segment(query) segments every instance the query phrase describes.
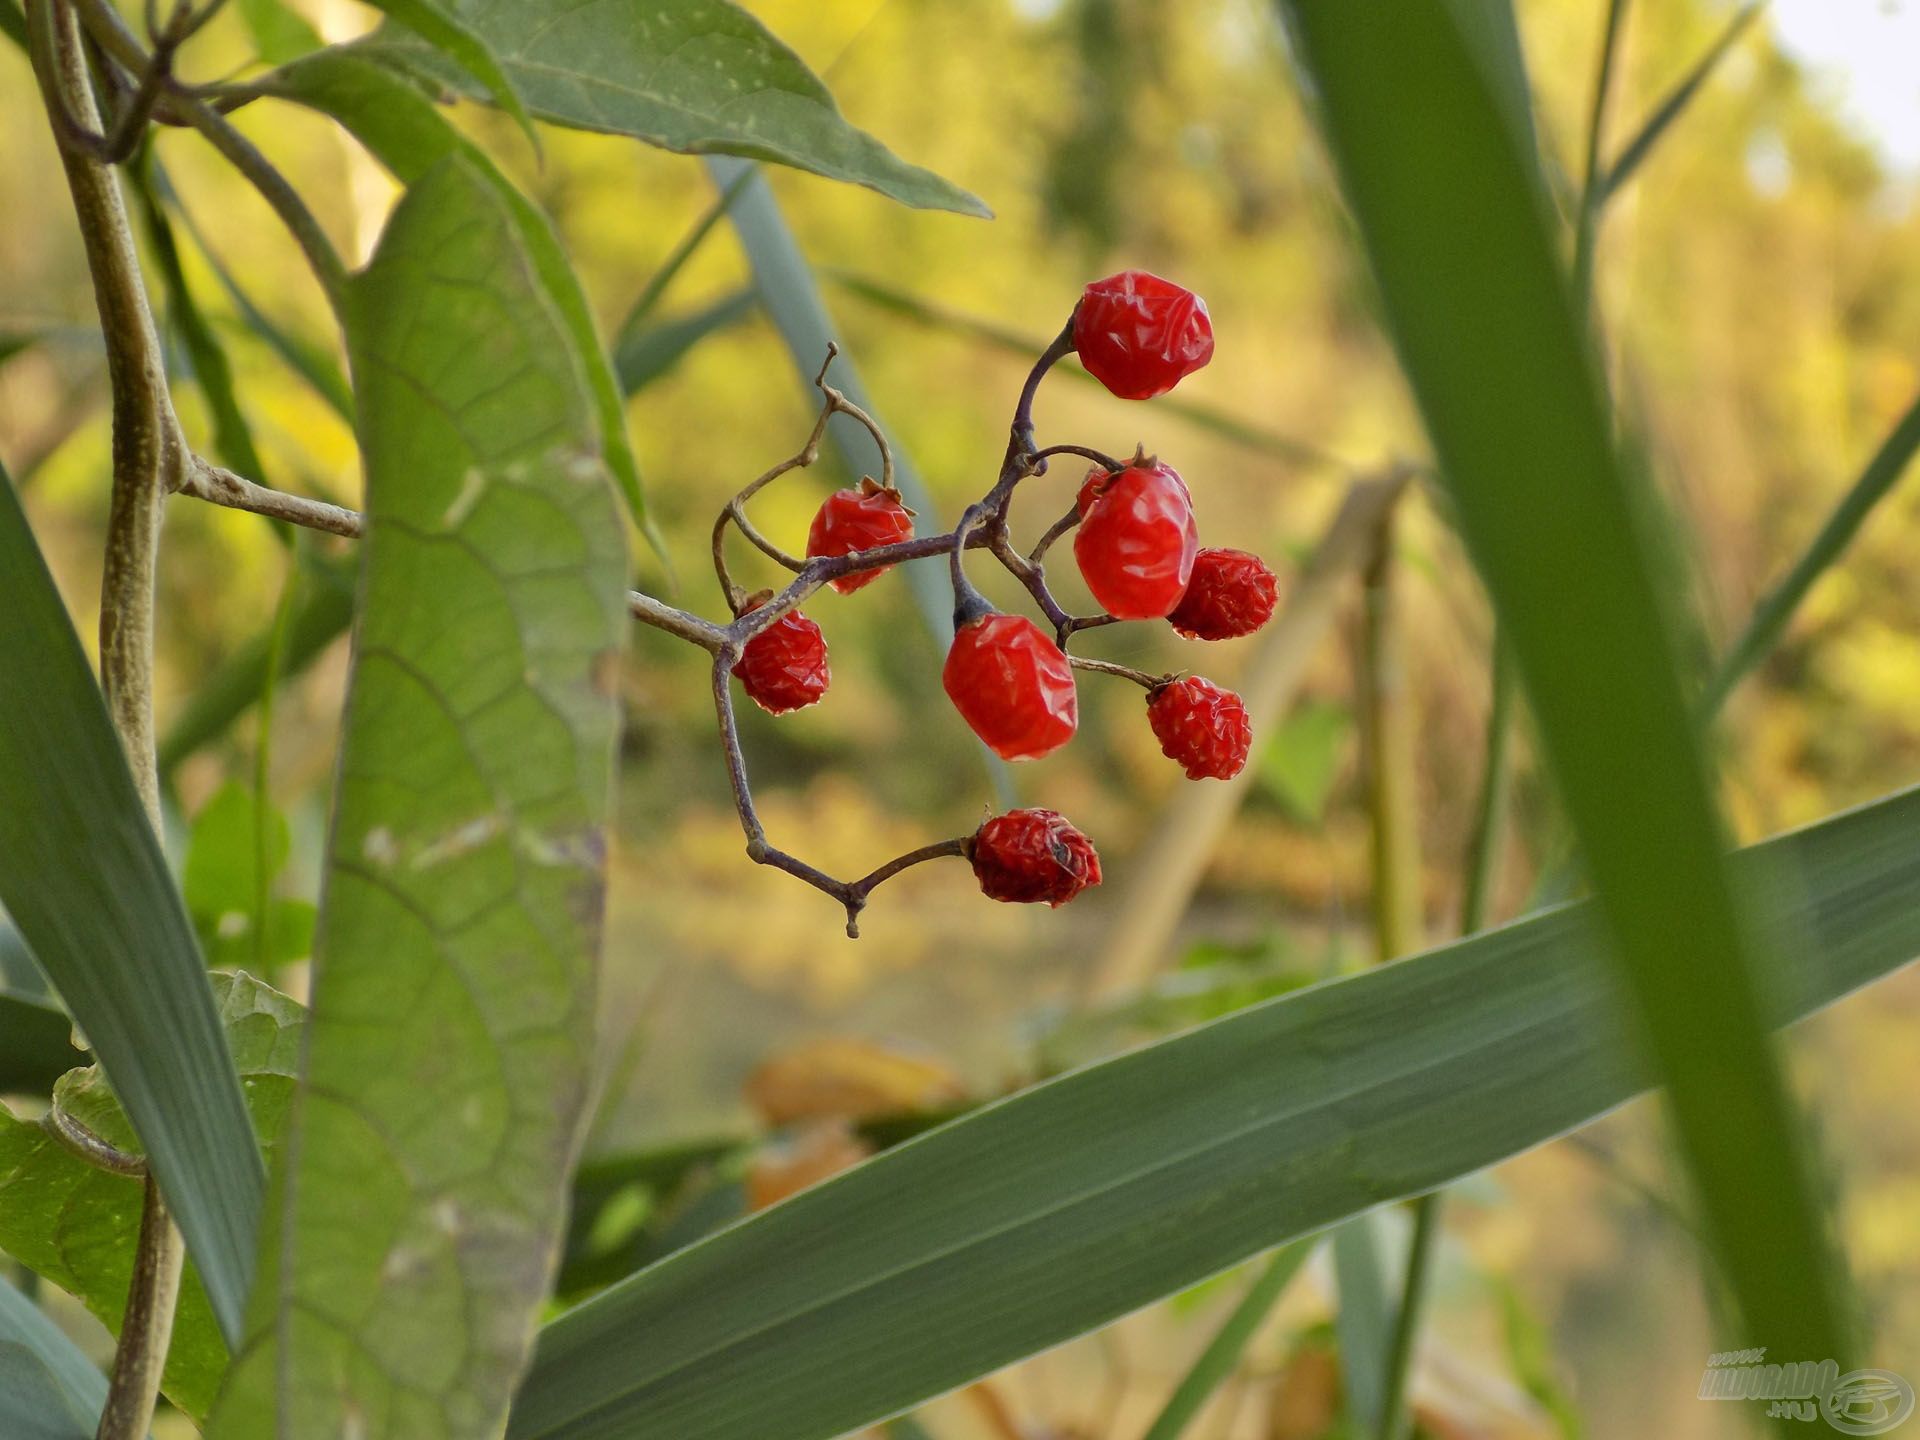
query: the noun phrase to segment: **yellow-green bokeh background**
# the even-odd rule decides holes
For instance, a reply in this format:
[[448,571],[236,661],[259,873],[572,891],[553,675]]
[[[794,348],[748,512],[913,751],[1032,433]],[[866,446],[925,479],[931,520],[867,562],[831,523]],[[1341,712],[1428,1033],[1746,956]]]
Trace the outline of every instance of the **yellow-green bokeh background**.
[[[1216,361],[1179,393],[1367,468],[1422,444],[1269,14],[1254,1],[781,0],[749,6],[827,78],[850,116],[904,155],[979,192],[998,214],[991,223],[904,209],[866,191],[783,170],[772,186],[811,260],[1046,339],[1089,277],[1134,264],[1175,276],[1207,297],[1219,335]],[[702,654],[643,628],[633,638],[607,988],[610,1043],[635,1055],[609,1092],[594,1144],[613,1148],[744,1124],[741,1079],[763,1057],[812,1036],[851,1035],[922,1047],[985,1091],[1029,1073],[1036,1030],[1080,994],[1121,888],[1154,882],[1130,862],[1185,781],[1157,753],[1131,686],[1088,678],[1079,741],[1015,775],[1023,800],[1064,810],[1098,840],[1110,884],[1068,911],[1032,913],[985,903],[960,865],[927,866],[880,892],[854,945],[834,904],[744,858],[712,734]],[[1920,220],[1912,177],[1889,175],[1775,47],[1762,21],[1607,215],[1596,280],[1616,382],[1681,518],[1704,654],[1723,646],[1920,388]],[[1419,1393],[1462,1434],[1556,1434],[1514,1378],[1501,1326],[1505,1288],[1544,1329],[1547,1362],[1598,1436],[1739,1434],[1732,1409],[1692,1398],[1714,1336],[1652,1109],[1644,1103],[1568,1142],[1502,1167],[1456,1206]],[[1920,479],[1884,501],[1842,565],[1815,588],[1781,650],[1735,698],[1720,734],[1725,806],[1740,839],[1755,839],[1910,783],[1920,765]],[[764,817],[778,843],[840,874],[974,824],[991,798],[984,766],[938,689],[938,653],[897,576],[809,604],[831,641],[835,682],[825,705],[776,722],[751,713],[742,725]],[[0,52],[0,320],[72,327],[0,369],[0,441],[84,634],[94,625],[108,445],[84,264],[25,61]],[[1909,973],[1805,1028],[1792,1048],[1883,1365],[1920,1380],[1920,1125],[1914,1106],[1920,980]],[[1277,769],[1332,768],[1323,812],[1260,789],[1217,852],[1180,941],[1263,944],[1306,965],[1365,948],[1368,833],[1351,720],[1355,598],[1313,663],[1304,702],[1327,722],[1284,730]],[[812,414],[775,331],[757,316],[705,342],[629,407],[635,449],[688,606],[716,614],[705,536],[722,499],[801,441]],[[1488,616],[1445,522],[1419,497],[1401,526],[1426,923],[1437,941],[1454,922],[1487,703]],[[829,280],[825,298],[893,437],[926,477],[946,521],[990,482],[1024,363],[964,333],[902,320]],[[541,166],[507,124],[467,116],[557,219],[608,332],[713,194],[700,163],[615,139],[548,130]],[[1159,451],[1191,482],[1205,539],[1259,549],[1289,576],[1347,483],[1339,468],[1286,463],[1089,387],[1057,382],[1040,403],[1042,438]],[[178,501],[169,515],[160,620],[162,719],[271,615],[284,555],[255,518]],[[1219,1291],[1119,1327],[1121,1422],[1103,1429],[1111,1351],[1088,1342],[1025,1368],[998,1392],[1038,1434],[1135,1434],[1221,1306]],[[237,323],[191,243],[187,270],[231,348],[271,484],[353,498],[360,485],[349,431]],[[320,295],[268,210],[190,134],[168,134],[159,151],[213,246],[277,320],[324,335]],[[394,192],[373,164],[312,115],[254,106],[239,121],[299,183],[349,256],[364,257]],[[271,781],[299,836],[290,888],[312,894],[345,662],[341,644],[280,698]],[[1523,0],[1519,7],[1547,153],[1575,172],[1603,7],[1588,0]],[[1324,1275],[1291,1297],[1207,1435],[1305,1436],[1315,1374],[1292,1340],[1327,1310]],[[1632,13],[1613,115],[1623,135],[1713,37],[1726,6],[1665,0]],[[1499,913],[1520,907],[1556,837],[1550,797],[1522,742],[1514,843],[1498,877]],[[1141,625],[1089,636],[1091,653],[1154,669],[1193,667],[1232,685],[1248,644],[1198,649]],[[662,317],[690,313],[745,283],[745,259],[723,225],[666,294]],[[833,470],[785,479],[757,504],[762,526],[796,546]],[[186,814],[255,754],[250,721],[181,772]],[[247,60],[244,33],[228,16],[194,55],[208,77]],[[942,1438],[994,1434],[985,1407],[962,1397],[932,1411]],[[1031,534],[1061,509],[1073,477],[1058,470],[1021,516]],[[368,23],[347,0],[302,0],[331,35]],[[182,415],[204,441],[205,406],[181,384]],[[639,579],[658,592],[661,566],[643,553]]]

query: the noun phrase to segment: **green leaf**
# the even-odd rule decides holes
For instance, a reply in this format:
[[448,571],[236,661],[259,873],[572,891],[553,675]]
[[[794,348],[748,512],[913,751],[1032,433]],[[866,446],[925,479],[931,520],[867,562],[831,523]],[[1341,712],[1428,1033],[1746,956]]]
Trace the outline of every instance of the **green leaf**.
[[[1420,956],[1321,984],[1038,1086],[928,1133],[637,1274],[547,1326],[509,1427],[510,1440],[605,1440],[658,1433],[679,1440],[823,1440],[903,1410],[1019,1358],[1076,1336],[1255,1255],[1378,1205],[1432,1190],[1599,1117],[1651,1083],[1616,995],[1600,914],[1583,904],[1549,912]],[[1771,977],[1769,1021],[1784,1024],[1898,968],[1920,950],[1920,791],[1911,791],[1742,853],[1738,870],[1758,902],[1755,925],[1791,963]]]
[[169,181],[166,172],[156,159],[152,165],[152,180],[158,196],[170,206],[196,244],[243,323],[341,417],[351,424],[353,417],[352,397],[346,377],[330,351],[316,341],[296,334],[277,323],[258,306],[222,260]]
[[626,426],[623,397],[599,338],[585,294],[548,217],[522,195],[481,150],[460,134],[420,92],[383,67],[349,50],[329,50],[308,58],[269,79],[267,92],[327,113],[357,137],[402,183],[410,183],[449,155],[461,157],[493,186],[508,205],[542,283],[566,324],[578,364],[582,366],[598,416],[602,452],[635,520],[658,555],[665,559],[665,546],[647,516],[640,477]]
[[253,40],[260,59],[269,64],[285,64],[321,47],[325,42],[306,19],[280,0],[238,0],[237,8]]
[[58,1076],[81,1062],[83,1056],[72,1044],[72,1023],[46,985],[18,933],[0,912],[0,1094],[47,1094]]
[[1846,1356],[1837,1279],[1799,1145],[1799,1128],[1766,1037],[1739,914],[1719,859],[1721,832],[1696,747],[1659,575],[1650,488],[1617,461],[1586,334],[1557,258],[1535,156],[1517,143],[1446,0],[1411,0],[1391,7],[1300,0],[1290,4],[1299,58],[1312,79],[1328,138],[1467,543],[1510,640],[1556,779],[1618,946],[1619,968],[1655,1061],[1721,1264],[1753,1336],[1796,1353]]
[[[256,797],[252,786],[230,781],[209,800],[195,819],[190,836],[182,883],[184,897],[210,964],[219,968],[236,967],[263,953],[254,946],[252,932],[261,884],[256,843]],[[301,901],[272,899],[268,916],[267,963],[279,965],[303,958],[310,954],[315,915],[314,907]],[[291,844],[287,822],[276,809],[267,818],[268,856],[266,883],[270,886],[285,862]]]
[[1709,679],[1698,701],[1698,711],[1708,718],[1717,712],[1740,681],[1777,645],[1792,616],[1816,581],[1840,558],[1874,508],[1894,486],[1920,449],[1920,399],[1916,399],[1891,431],[1853,485],[1847,491],[1790,571],[1761,599],[1747,623]]
[[[985,216],[991,213],[979,199],[925,169],[905,163],[842,117],[830,93],[794,53],[745,10],[724,0],[617,0],[585,6],[574,0],[454,0],[453,12],[493,52],[534,113],[560,125],[631,136],[666,149],[691,154],[727,154],[771,161],[866,186],[912,206]],[[447,85],[462,86],[462,75],[419,41],[389,27],[353,47],[415,70]]]
[[605,843],[618,710],[607,690],[626,626],[623,533],[602,463],[594,405],[576,348],[513,203],[488,174],[454,156],[414,180],[345,307],[369,492],[363,583],[304,1066],[268,1220],[248,1334],[207,1432],[218,1440],[286,1433],[337,1435],[375,1415],[387,1435],[494,1437],[528,1349],[563,1227],[566,1181],[586,1107]]
[[[42,1125],[24,1122],[0,1107],[0,1248],[78,1299],[115,1334],[120,1328],[130,1283],[143,1201],[139,1179],[97,1169],[64,1147]],[[294,1087],[304,1010],[295,1002],[246,974],[211,976],[225,1038],[243,1083],[253,1126],[269,1156],[275,1154]],[[195,1418],[205,1414],[227,1365],[228,1353],[197,1272],[190,1267],[184,1281],[168,1353],[162,1390],[174,1404]],[[74,1070],[62,1077],[56,1092],[63,1110],[114,1147],[140,1154],[139,1142],[97,1066]]]
[[14,1287],[0,1278],[0,1429],[12,1440],[91,1440],[107,1395],[107,1380],[54,1323]]
[[147,819],[93,676],[5,472],[0,470],[0,673],[20,702],[0,707],[0,902],[84,1034],[131,1116],[171,1211],[204,1277],[223,1329],[236,1336],[251,1273],[265,1175],[187,913]]
[[1718,37],[1696,64],[1652,112],[1621,151],[1599,185],[1595,203],[1604,204],[1635,173],[1668,128],[1694,98],[1734,44],[1764,7],[1765,0],[1755,0],[1736,11]]
[[1298,821],[1317,826],[1324,817],[1326,804],[1353,731],[1353,717],[1345,705],[1332,702],[1313,702],[1295,707],[1271,734],[1261,752],[1259,775],[1261,785],[1276,797]]
[[[269,628],[247,642],[236,654],[200,682],[158,744],[158,761],[162,777],[169,777],[182,761],[227,731],[236,718],[254,706],[262,693],[271,645]],[[302,556],[305,582],[290,620],[278,672],[283,681],[305,672],[350,625],[354,606],[353,573],[337,563]]]
[[0,31],[25,53],[28,47],[28,39],[25,16],[18,0],[0,0]]
[[1271,1257],[1222,1326],[1194,1362],[1148,1431],[1143,1440],[1178,1440],[1214,1392],[1238,1366],[1242,1353],[1316,1246],[1314,1241],[1308,1238],[1281,1248]]
[[615,366],[623,393],[631,394],[669,373],[692,348],[709,336],[740,323],[756,310],[756,298],[752,290],[741,290],[687,316],[630,331],[621,341],[615,355]]
[[508,75],[487,36],[477,31],[460,12],[459,0],[368,0],[412,34],[382,32],[402,47],[419,46],[418,57],[424,69],[439,69],[451,83],[480,82],[485,97],[514,117],[537,154],[541,151],[538,136],[512,75]]

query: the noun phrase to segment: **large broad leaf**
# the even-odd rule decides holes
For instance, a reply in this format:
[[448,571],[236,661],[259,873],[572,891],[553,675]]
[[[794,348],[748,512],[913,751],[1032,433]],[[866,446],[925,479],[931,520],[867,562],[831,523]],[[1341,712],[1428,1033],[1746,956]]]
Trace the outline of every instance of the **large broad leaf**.
[[[1540,915],[1471,940],[1293,994],[1060,1078],[931,1132],[642,1272],[547,1326],[508,1431],[513,1440],[611,1440],[658,1435],[680,1440],[820,1440],[871,1423],[1021,1357],[1081,1334],[1257,1253],[1391,1200],[1424,1193],[1593,1120],[1652,1082],[1615,995],[1600,917],[1585,904]],[[1920,954],[1920,791],[1912,791],[1743,853],[1740,876],[1759,901],[1755,924],[1790,962],[1773,978],[1771,1023],[1802,1016]]]
[[97,1418],[107,1399],[107,1380],[42,1312],[8,1283],[0,1279],[0,1431],[11,1440],[93,1440]]
[[1620,971],[1654,1056],[1722,1270],[1743,1312],[1750,1341],[1797,1354],[1847,1356],[1842,1303],[1790,1106],[1762,1025],[1763,1012],[1734,899],[1718,858],[1722,837],[1699,757],[1661,587],[1649,489],[1617,460],[1587,337],[1558,260],[1535,157],[1515,134],[1481,59],[1480,32],[1460,24],[1456,0],[1410,0],[1394,5],[1291,0],[1293,29],[1409,380],[1438,454],[1462,531],[1492,595],[1617,948]]
[[[498,57],[508,77],[536,115],[564,126],[628,135],[679,153],[723,153],[772,161],[864,185],[910,205],[984,216],[990,213],[979,199],[925,169],[903,162],[841,115],[829,91],[795,54],[748,12],[724,0],[456,0],[445,8]],[[471,83],[433,48],[392,26],[353,47],[455,86]]]
[[275,1185],[248,1335],[209,1427],[211,1437],[493,1437],[528,1351],[562,1228],[566,1182],[585,1105],[616,711],[608,692],[625,627],[623,532],[599,455],[599,427],[576,349],[513,207],[488,176],[458,157],[431,168],[411,186],[347,305],[369,505],[361,607],[315,968],[305,1067]]
[[585,294],[547,216],[523,196],[478,147],[461,135],[423,95],[385,68],[345,49],[313,55],[271,78],[268,92],[324,112],[346,127],[403,183],[410,183],[448,156],[458,155],[487,180],[507,204],[544,288],[560,311],[595,406],[603,454],[634,516],[656,551],[664,555],[664,547],[647,518],[639,473],[626,426],[622,393],[597,332]]
[[[40,1124],[20,1120],[0,1106],[0,1249],[79,1299],[115,1334],[121,1325],[131,1278],[143,1198],[138,1179],[97,1169],[63,1146]],[[293,1090],[304,1011],[297,1003],[245,974],[214,974],[212,981],[222,1022],[259,1139],[271,1159],[276,1150]],[[207,1412],[229,1357],[197,1273],[191,1265],[183,1282],[161,1389],[175,1405],[196,1418]],[[96,1066],[63,1076],[57,1091],[63,1109],[111,1145],[138,1154],[139,1143]]]
[[92,674],[6,475],[0,471],[0,673],[17,702],[0,706],[0,898],[29,950],[62,997],[125,1106],[226,1333],[237,1337],[252,1266],[265,1175],[190,922],[142,806]]

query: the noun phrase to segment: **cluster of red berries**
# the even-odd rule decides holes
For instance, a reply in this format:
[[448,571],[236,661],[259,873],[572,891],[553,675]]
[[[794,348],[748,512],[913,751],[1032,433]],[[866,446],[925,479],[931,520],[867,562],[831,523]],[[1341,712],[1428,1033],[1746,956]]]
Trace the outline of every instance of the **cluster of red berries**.
[[[1184,638],[1217,641],[1252,634],[1272,616],[1278,595],[1274,575],[1256,556],[1235,549],[1200,549],[1191,493],[1174,468],[1140,452],[1127,464],[1096,464],[1079,489],[1074,556],[1088,591],[1115,620],[1166,620]],[[1077,691],[1071,661],[1056,639],[1027,617],[996,612],[982,602],[963,612],[943,669],[943,686],[967,724],[995,753],[1008,760],[1039,759],[1064,745],[1078,729]],[[1143,271],[1126,271],[1086,287],[1069,329],[1073,346],[1087,370],[1121,398],[1143,399],[1164,393],[1211,358],[1214,340],[1205,303],[1191,292]],[[1000,901],[1060,904],[1100,880],[1100,864],[1090,841],[1054,811],[1027,808],[989,819],[965,844],[983,892]],[[1147,719],[1163,751],[1191,778],[1229,779],[1243,768],[1251,746],[1251,725],[1240,697],[1196,675],[1151,682],[1147,695]],[[795,610],[747,642],[734,671],[751,700],[778,715],[818,702],[830,683],[827,647],[818,625]],[[827,498],[808,533],[807,558],[847,556],[912,538],[913,516],[896,491],[868,479]],[[886,566],[831,580],[843,595],[874,581]]]

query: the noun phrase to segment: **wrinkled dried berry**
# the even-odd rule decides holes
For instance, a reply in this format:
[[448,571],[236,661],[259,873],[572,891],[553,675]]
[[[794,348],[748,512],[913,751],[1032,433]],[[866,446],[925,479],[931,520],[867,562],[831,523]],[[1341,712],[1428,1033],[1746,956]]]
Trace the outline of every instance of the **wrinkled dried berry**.
[[1149,721],[1165,755],[1181,765],[1189,779],[1229,779],[1240,772],[1248,756],[1252,739],[1250,721],[1241,697],[1202,678],[1191,676],[1171,681],[1148,694]]
[[1057,908],[1087,888],[1101,883],[1100,861],[1091,841],[1056,812],[1043,809],[1019,809],[987,820],[971,840],[970,859],[982,890],[989,898],[1010,903],[1045,903]]
[[813,704],[821,699],[831,682],[827,645],[819,626],[796,610],[783,616],[746,643],[734,670],[749,698],[766,711],[778,716]]
[[1253,633],[1270,620],[1277,603],[1277,584],[1274,574],[1257,556],[1236,549],[1204,548],[1197,553],[1186,592],[1166,619],[1178,632],[1190,638],[1212,641],[1241,637]]
[[[893,544],[913,536],[913,512],[902,503],[899,494],[866,477],[859,487],[842,489],[829,496],[816,514],[809,529],[806,553],[808,557],[836,557]],[[883,575],[890,565],[834,579],[828,583],[837,593],[850,594]]]

